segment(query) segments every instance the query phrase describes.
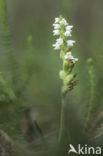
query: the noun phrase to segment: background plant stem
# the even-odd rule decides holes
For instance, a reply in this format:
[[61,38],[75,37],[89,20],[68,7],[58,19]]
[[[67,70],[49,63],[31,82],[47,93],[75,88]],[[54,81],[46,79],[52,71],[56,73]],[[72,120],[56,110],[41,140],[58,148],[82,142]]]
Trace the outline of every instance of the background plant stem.
[[93,60],[92,59],[88,59],[88,71],[89,75],[90,87],[90,97],[88,109],[87,114],[85,128],[87,128],[88,124],[91,119],[92,113],[94,106],[94,102],[95,92],[95,88],[94,75],[93,62]]

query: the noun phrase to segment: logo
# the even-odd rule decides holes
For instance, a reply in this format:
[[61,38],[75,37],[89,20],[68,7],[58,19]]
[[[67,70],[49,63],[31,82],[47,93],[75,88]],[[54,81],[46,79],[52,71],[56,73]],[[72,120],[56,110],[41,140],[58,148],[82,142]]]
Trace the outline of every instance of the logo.
[[80,154],[81,155],[85,154],[92,155],[90,154],[94,155],[92,154],[96,155],[94,154],[98,155],[101,155],[102,154],[102,150],[101,147],[89,147],[86,145],[82,146],[79,144],[78,143],[77,149],[71,144],[70,143],[69,148],[68,155],[70,155],[70,153]]

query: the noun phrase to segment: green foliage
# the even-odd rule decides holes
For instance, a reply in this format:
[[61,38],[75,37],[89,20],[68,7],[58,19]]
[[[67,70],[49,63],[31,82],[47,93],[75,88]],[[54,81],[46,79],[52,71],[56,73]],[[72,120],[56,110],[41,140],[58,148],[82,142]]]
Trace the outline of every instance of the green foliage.
[[[6,0],[0,0],[0,31],[2,38],[5,50],[4,57],[9,59],[8,61],[2,63],[6,64],[9,69],[8,73],[0,73],[0,127],[6,130],[11,136],[18,137],[21,133],[18,124],[24,111],[28,109],[32,103],[30,95],[28,93],[27,87],[29,83],[32,90],[32,95],[37,104],[37,108],[40,109],[40,114],[39,118],[42,120],[44,128],[44,133],[48,135],[51,130],[58,130],[58,125],[59,119],[58,119],[60,108],[60,94],[59,89],[60,83],[56,74],[59,63],[55,55],[50,54],[50,51],[52,51],[51,46],[51,37],[51,32],[47,31],[47,24],[49,20],[45,22],[44,15],[42,11],[38,13],[41,18],[41,21],[37,22],[32,23],[32,30],[36,37],[34,39],[37,44],[34,61],[34,54],[32,36],[28,36],[27,41],[27,46],[28,46],[26,58],[24,65],[23,68],[23,72],[20,72],[18,61],[16,59],[16,48],[13,49],[11,34],[9,28],[9,19],[7,13],[7,7]],[[50,135],[47,139],[47,143],[49,144],[46,150],[47,151],[49,156],[52,155],[67,155],[68,145],[69,143],[76,144],[92,144],[92,146],[103,144],[103,115],[99,116],[103,108],[103,99],[102,95],[103,89],[102,85],[103,75],[102,69],[103,65],[103,56],[102,52],[103,48],[102,40],[103,36],[102,31],[102,21],[100,17],[102,13],[98,14],[98,10],[99,2],[94,1],[93,6],[94,13],[91,8],[92,4],[88,1],[81,2],[77,1],[69,1],[68,6],[66,0],[62,1],[62,2],[64,14],[67,14],[67,19],[69,17],[74,23],[76,27],[80,26],[82,29],[75,29],[75,34],[78,39],[76,45],[78,46],[74,49],[74,53],[78,51],[79,59],[81,58],[79,65],[73,71],[75,74],[75,71],[79,71],[79,79],[80,83],[71,93],[66,100],[63,99],[63,110],[66,113],[61,115],[61,121],[64,117],[64,120],[60,122],[62,123],[63,138],[66,142],[67,146],[63,145],[60,149],[65,148],[66,152],[62,154],[54,153],[55,149],[59,147],[55,144],[57,136],[57,134]],[[68,90],[68,85],[73,82],[74,76],[67,61],[64,61],[63,65],[63,69],[60,73],[60,77],[63,81],[63,87],[62,92],[67,94]],[[32,154],[26,151],[26,147],[22,150],[16,146],[15,148],[16,152],[16,155],[43,155],[42,153],[37,152]],[[15,26],[20,24],[17,19],[22,19],[24,23],[25,18],[23,19],[19,12],[16,16]],[[87,17],[87,12],[93,15],[98,19],[97,22]],[[86,71],[86,65],[85,60],[92,55],[94,60],[88,58],[88,71]],[[22,33],[27,30],[27,26],[24,30],[25,24],[21,29]],[[98,87],[95,81],[97,78],[99,74],[99,78]],[[32,82],[30,81],[35,71],[35,77],[33,77]],[[64,54],[62,53],[59,55],[64,59]],[[18,37],[18,34],[17,28],[15,33]],[[52,143],[52,153],[48,148],[51,148]],[[98,72],[98,74],[95,73],[95,67]],[[23,42],[21,32],[21,40],[19,41]],[[94,21],[93,25],[90,21]],[[90,44],[90,40],[92,40],[92,44]],[[24,7],[29,3],[29,0]],[[47,6],[50,6],[49,1]],[[3,49],[0,49],[1,54]],[[34,0],[32,4],[36,3]],[[46,15],[48,10],[46,8]],[[99,10],[100,11],[102,9],[102,6]],[[54,12],[56,11],[54,6]],[[23,10],[25,14],[25,9],[23,9]],[[80,48],[78,48],[80,42]],[[12,79],[8,79],[9,76]],[[47,155],[47,152],[44,154],[45,155]],[[100,4],[103,2],[101,0]],[[87,10],[90,8],[90,11]],[[68,73],[70,74],[68,77]],[[80,101],[76,100],[79,99]]]
[[[11,79],[6,79],[3,75],[5,73],[0,73],[0,107],[2,108],[0,112],[0,118],[2,118],[2,120],[0,123],[1,127],[5,129],[9,132],[11,133],[13,132],[14,134],[18,133],[19,129],[18,123],[19,117],[20,112],[25,112],[23,111],[29,108],[30,108],[30,104],[31,102],[28,94],[26,90],[27,83],[28,83],[33,73],[33,58],[32,40],[32,36],[28,36],[28,53],[26,61],[25,66],[24,74],[22,75],[20,72],[19,65],[16,59],[16,57],[15,50],[13,50],[13,46],[11,40],[12,40],[11,35],[9,29],[8,18],[7,11],[7,7],[6,0],[0,0],[0,13],[1,27],[2,39],[4,44],[5,52],[5,59],[7,56],[8,60],[9,70],[8,74],[10,74],[10,76]],[[9,75],[8,75],[6,74],[8,78],[9,76]],[[21,76],[23,76],[22,78],[21,80]],[[7,119],[6,117],[7,115]]]
[[13,89],[10,88],[7,83],[4,79],[2,73],[0,73],[0,103],[4,103],[8,102],[6,103],[13,101],[15,99],[15,95]]
[[6,0],[0,0],[0,13],[1,25],[1,29],[2,35],[4,46],[6,53],[5,57],[9,58],[8,59],[9,70],[12,78],[11,82],[16,85],[17,84],[19,80],[18,73],[18,69],[17,65],[16,58],[15,50],[13,50],[11,42],[12,42],[12,41],[9,29],[8,26],[9,28],[8,20],[7,9]]

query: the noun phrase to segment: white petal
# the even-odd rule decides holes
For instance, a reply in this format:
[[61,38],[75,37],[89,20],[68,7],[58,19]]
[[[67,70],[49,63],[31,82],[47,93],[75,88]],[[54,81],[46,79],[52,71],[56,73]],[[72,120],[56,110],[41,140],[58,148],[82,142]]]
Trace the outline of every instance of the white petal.
[[63,34],[66,36],[71,36],[71,32],[69,31],[67,31]]
[[73,59],[72,53],[71,52],[67,52],[66,56],[65,54],[65,59]]
[[56,29],[60,29],[60,25],[58,24],[53,24],[55,30]]
[[59,35],[59,33],[60,35],[59,30],[53,30],[53,35],[56,36],[54,35]]
[[68,40],[67,42],[67,46],[74,46],[72,45],[76,42],[73,40]]
[[59,46],[56,42],[56,44],[53,44],[53,46],[55,50],[59,50],[60,48],[60,44]]
[[68,27],[67,25],[66,30],[69,31],[74,27],[71,25],[69,26]]
[[75,57],[75,61],[78,61],[80,59],[76,58]]
[[55,23],[58,23],[59,22],[59,18],[57,16],[55,19]]
[[65,59],[68,59],[68,57],[69,56],[65,55]]
[[60,38],[56,40],[56,43],[60,45],[63,44],[63,40],[64,39]]
[[72,55],[72,53],[71,52],[67,52],[68,55]]
[[64,18],[58,23],[62,24],[66,25],[65,26],[69,24],[67,22]]

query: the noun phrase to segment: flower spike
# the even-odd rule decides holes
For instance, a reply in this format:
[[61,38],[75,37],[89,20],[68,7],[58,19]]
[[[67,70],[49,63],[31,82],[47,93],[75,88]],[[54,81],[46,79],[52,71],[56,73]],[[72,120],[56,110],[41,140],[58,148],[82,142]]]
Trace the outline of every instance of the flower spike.
[[56,38],[56,42],[57,43],[53,44],[54,49],[56,50],[60,50],[60,57],[62,58],[63,62],[63,69],[64,70],[60,71],[60,77],[63,81],[63,84],[62,93],[65,94],[69,91],[72,90],[77,83],[79,81],[75,80],[75,77],[77,76],[73,76],[77,74],[73,73],[72,72],[72,71],[75,65],[78,60],[78,58],[76,58],[73,56],[71,51],[73,46],[74,46],[75,42],[74,40],[71,40],[68,38],[72,36],[72,30],[73,26],[68,24],[68,23],[65,18],[64,19],[61,15],[60,17],[56,17],[55,20],[55,21],[53,25],[54,28],[53,33],[54,36],[59,36],[57,40]]

